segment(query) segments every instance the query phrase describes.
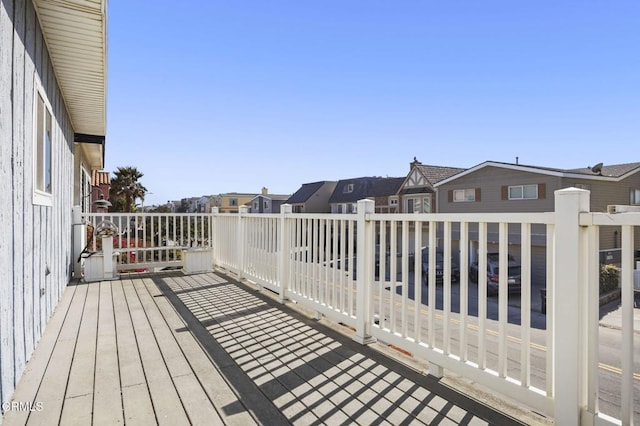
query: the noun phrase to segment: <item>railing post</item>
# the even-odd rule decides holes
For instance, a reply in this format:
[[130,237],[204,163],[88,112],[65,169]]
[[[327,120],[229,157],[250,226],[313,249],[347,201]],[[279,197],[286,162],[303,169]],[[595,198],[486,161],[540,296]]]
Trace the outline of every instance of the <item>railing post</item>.
[[238,216],[237,238],[238,250],[238,267],[236,273],[239,281],[244,277],[245,262],[245,255],[246,239],[244,221],[244,216],[248,214],[249,206],[240,206]]
[[584,294],[586,287],[583,274],[586,269],[582,234],[587,231],[580,228],[580,213],[589,211],[590,191],[572,188],[555,191],[555,245],[554,249],[553,316],[552,330],[553,342],[553,362],[555,410],[555,423],[561,425],[579,425],[582,412],[586,407],[585,376],[586,363],[585,346],[586,339],[584,323],[587,307],[584,302]]
[[211,236],[212,258],[212,263],[214,270],[218,263],[218,257],[219,243],[217,239],[218,237],[218,221],[219,207],[212,207],[211,212],[211,226],[210,230]]
[[292,213],[292,206],[289,204],[284,204],[280,206],[280,225],[278,238],[279,238],[279,302],[283,304],[286,299],[286,293],[288,289],[290,272],[289,270],[291,251],[291,242],[289,222],[286,217]]
[[73,277],[79,279],[82,277],[82,262],[78,260],[86,244],[86,225],[83,224],[82,219],[82,213],[81,206],[73,206],[72,211],[73,239]]
[[367,215],[374,213],[375,203],[371,200],[366,199],[358,201],[357,206],[357,253],[356,257],[357,261],[356,268],[356,333],[353,339],[361,344],[368,344],[374,341],[370,333],[371,319],[371,295],[373,286],[374,254],[374,243],[373,239],[374,223],[367,220]]

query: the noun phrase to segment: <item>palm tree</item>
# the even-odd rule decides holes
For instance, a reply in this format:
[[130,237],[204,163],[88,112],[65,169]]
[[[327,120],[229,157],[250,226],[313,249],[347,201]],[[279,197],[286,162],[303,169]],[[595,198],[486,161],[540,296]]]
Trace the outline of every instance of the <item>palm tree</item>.
[[111,182],[110,197],[115,211],[120,211],[124,207],[124,212],[132,212],[135,205],[135,199],[139,198],[143,199],[148,190],[138,181],[144,175],[134,167],[127,166],[125,167],[119,167],[114,173],[115,177]]

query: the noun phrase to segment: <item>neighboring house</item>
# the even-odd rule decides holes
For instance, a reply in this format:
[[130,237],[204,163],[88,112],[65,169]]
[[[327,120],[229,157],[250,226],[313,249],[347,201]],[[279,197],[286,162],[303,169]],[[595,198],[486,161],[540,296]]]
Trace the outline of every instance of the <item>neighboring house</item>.
[[0,398],[3,405],[11,400],[15,385],[19,380],[65,288],[80,267],[73,255],[73,235],[72,206],[89,211],[92,172],[103,168],[106,124],[106,0],[87,2],[72,2],[64,0],[1,0],[0,5],[0,188],[0,313]]
[[[607,212],[607,205],[640,205],[640,162],[606,166],[596,168],[562,169],[488,161],[437,183],[439,212],[445,213],[526,212],[554,212],[554,191],[565,188],[574,187],[590,190],[590,211]],[[534,226],[532,240],[533,278],[544,282],[544,271],[546,247],[546,229],[542,226]],[[609,251],[621,247],[619,227],[600,227],[600,249]],[[519,258],[519,237],[520,233],[519,229],[510,229],[510,253]],[[472,229],[470,235],[470,248],[472,260],[477,259],[477,234]],[[497,247],[497,232],[489,230],[489,251],[495,251]],[[640,247],[640,235],[636,235],[636,248]]]
[[376,181],[370,189],[367,195],[367,197],[375,202],[375,213],[400,213],[399,198],[398,193],[406,178],[385,178]]
[[293,213],[326,213],[331,212],[331,208],[329,200],[337,184],[337,181],[319,181],[321,182],[307,183],[302,185],[300,189],[293,194],[287,201],[287,204],[291,204]]
[[269,194],[267,187],[262,187],[262,193],[251,200],[249,205],[251,213],[280,213],[280,206],[286,203],[290,196],[290,195],[273,194]]
[[[357,213],[357,201],[364,199],[378,200],[380,203],[379,208],[388,208],[401,183],[397,178],[369,177],[361,177],[359,178],[345,179],[338,182],[329,200],[331,208],[331,213]],[[392,191],[395,187],[396,191]]]
[[239,207],[243,205],[247,205],[252,199],[259,194],[242,193],[232,192],[230,193],[221,194],[216,197],[216,207],[218,207],[220,213],[239,213]]
[[401,187],[398,193],[401,213],[432,213],[438,211],[435,185],[441,181],[464,171],[462,168],[425,165],[420,162],[414,156],[414,161],[410,163],[410,170]]
[[[91,204],[90,212],[106,211],[95,202],[99,200],[104,200],[109,201],[111,178],[109,172],[94,170],[92,174],[91,183],[91,195],[89,198]],[[85,210],[85,203],[82,204],[83,211],[88,211],[90,210]]]

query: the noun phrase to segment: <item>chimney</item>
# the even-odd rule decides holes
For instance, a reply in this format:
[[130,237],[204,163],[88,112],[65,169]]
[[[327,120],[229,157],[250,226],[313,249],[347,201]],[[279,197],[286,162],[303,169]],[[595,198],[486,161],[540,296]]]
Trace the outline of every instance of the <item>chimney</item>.
[[267,187],[263,187],[262,190],[262,194],[263,196],[268,194],[268,189]]

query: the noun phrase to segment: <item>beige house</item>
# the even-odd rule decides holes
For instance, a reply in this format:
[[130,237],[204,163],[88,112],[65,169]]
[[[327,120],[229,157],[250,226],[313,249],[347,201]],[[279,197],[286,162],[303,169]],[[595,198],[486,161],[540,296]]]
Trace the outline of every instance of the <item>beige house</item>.
[[425,165],[420,162],[414,157],[414,161],[410,163],[410,171],[402,184],[398,193],[398,200],[399,208],[398,212],[403,213],[433,213],[438,211],[436,194],[437,192],[436,184],[444,180],[464,171],[462,168]]

